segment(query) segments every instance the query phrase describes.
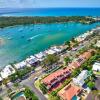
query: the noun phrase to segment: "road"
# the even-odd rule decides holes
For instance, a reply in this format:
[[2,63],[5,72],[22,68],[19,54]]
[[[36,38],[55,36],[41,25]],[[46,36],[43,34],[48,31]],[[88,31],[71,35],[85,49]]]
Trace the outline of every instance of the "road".
[[36,73],[34,73],[36,74],[27,79],[22,81],[20,84],[23,85],[28,86],[36,95],[39,99],[40,100],[47,100],[43,94],[36,88],[34,84],[35,80],[34,81],[34,76],[39,77],[40,76],[42,72],[41,71]]

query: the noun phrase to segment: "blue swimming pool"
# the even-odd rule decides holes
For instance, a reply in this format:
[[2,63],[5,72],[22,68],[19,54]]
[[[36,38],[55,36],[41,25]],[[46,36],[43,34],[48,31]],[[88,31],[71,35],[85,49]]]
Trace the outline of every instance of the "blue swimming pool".
[[73,96],[72,100],[77,100],[77,96]]

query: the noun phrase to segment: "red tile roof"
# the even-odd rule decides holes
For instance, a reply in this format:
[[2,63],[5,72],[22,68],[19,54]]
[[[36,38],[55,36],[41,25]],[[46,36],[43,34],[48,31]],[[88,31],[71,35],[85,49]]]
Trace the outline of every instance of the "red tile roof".
[[63,89],[58,92],[58,95],[64,100],[72,100],[73,96],[78,95],[82,89],[79,87],[73,84],[68,84],[70,85],[65,86]]
[[58,78],[60,75],[64,75],[64,73],[68,72],[69,73],[70,72],[68,68],[64,68],[66,69],[61,69],[57,71],[56,71],[49,75],[41,81],[44,82],[42,83],[49,84],[54,81],[54,79]]
[[91,57],[91,53],[92,52],[88,51],[84,53],[79,56],[81,58],[89,59]]

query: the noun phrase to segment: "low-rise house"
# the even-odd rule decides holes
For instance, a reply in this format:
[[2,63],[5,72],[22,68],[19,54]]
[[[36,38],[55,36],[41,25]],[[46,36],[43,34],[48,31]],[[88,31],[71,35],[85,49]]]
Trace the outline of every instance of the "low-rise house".
[[1,77],[4,78],[9,78],[7,77],[15,73],[15,69],[10,65],[7,65],[1,72]]
[[59,53],[63,50],[61,48],[57,48],[57,46],[51,47],[51,49],[55,51],[57,52],[55,53]]
[[39,61],[43,61],[46,56],[47,55],[43,52],[39,52],[41,53],[35,54],[35,56]]
[[83,58],[87,60],[92,56],[91,51],[90,49],[89,51],[85,52],[79,56],[79,58]]
[[85,70],[84,70],[75,78],[73,78],[73,83],[80,86],[83,86],[85,82],[85,79],[91,75],[91,74],[89,71]]
[[[74,100],[75,96],[77,96],[82,90],[83,89],[79,87],[71,83],[69,84],[62,89],[58,92],[58,96],[62,99],[60,100]],[[76,99],[75,98],[75,100],[76,100]]]
[[22,69],[26,67],[27,65],[25,61],[22,61],[22,62],[15,64],[14,65],[16,69]]
[[100,72],[100,62],[95,62],[93,65],[93,66],[92,70],[98,72]]
[[100,40],[98,41],[97,42],[95,46],[100,48]]
[[30,56],[30,57],[26,59],[26,62],[32,66],[35,65],[37,65],[39,60],[34,56]]
[[54,72],[43,79],[42,81],[46,86],[49,91],[52,87],[54,87],[58,82],[58,84],[63,80],[68,77],[71,73],[69,69],[68,71],[68,68],[64,68],[66,69],[61,69],[55,72]]
[[47,50],[44,52],[49,55],[50,54],[56,54],[56,51],[55,51],[51,49]]

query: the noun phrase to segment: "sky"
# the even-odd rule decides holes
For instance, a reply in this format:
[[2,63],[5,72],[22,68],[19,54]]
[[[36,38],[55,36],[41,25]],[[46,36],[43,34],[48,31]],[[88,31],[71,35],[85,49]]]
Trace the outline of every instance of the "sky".
[[41,8],[56,7],[100,7],[100,0],[0,0],[0,8]]

